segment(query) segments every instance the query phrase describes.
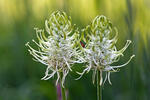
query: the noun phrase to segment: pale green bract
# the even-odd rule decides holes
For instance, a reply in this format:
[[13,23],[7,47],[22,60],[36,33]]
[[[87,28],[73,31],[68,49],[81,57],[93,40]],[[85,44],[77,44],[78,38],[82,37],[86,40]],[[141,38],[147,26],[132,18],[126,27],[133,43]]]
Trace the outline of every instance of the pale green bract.
[[[84,59],[87,63],[86,67],[85,68],[82,73],[77,73],[81,75],[78,79],[82,77],[83,74],[87,72],[87,73],[91,70],[93,70],[93,83],[95,82],[95,78],[97,70],[98,71],[100,71],[100,85],[102,85],[108,78],[108,80],[111,85],[110,77],[110,73],[112,72],[116,72],[118,67],[119,68],[122,67],[128,64],[135,55],[132,55],[128,61],[125,64],[116,66],[112,66],[111,64],[118,61],[120,58],[120,56],[123,56],[123,53],[132,41],[128,40],[127,41],[125,45],[121,50],[117,50],[117,49],[115,45],[117,41],[118,36],[118,32],[116,28],[113,28],[111,23],[105,16],[101,15],[101,16],[94,17],[96,18],[92,21],[91,25],[87,26],[86,28],[82,30],[82,34],[81,39],[82,40],[85,42],[85,47],[82,48],[83,56],[84,54]],[[102,73],[106,71],[106,75],[104,80],[103,82],[103,77]],[[112,36],[114,37],[112,38],[111,38]],[[115,37],[114,35],[115,32]]]
[[28,43],[25,45],[29,47],[29,50],[28,50],[32,56],[33,56],[35,61],[39,62],[47,66],[47,71],[46,69],[45,76],[41,79],[43,80],[47,80],[57,75],[56,85],[60,79],[61,82],[63,86],[64,84],[64,82],[67,75],[72,69],[71,68],[74,63],[83,63],[84,61],[81,51],[79,49],[78,44],[80,43],[79,38],[79,34],[78,29],[75,29],[71,22],[71,18],[67,16],[65,12],[55,11],[50,16],[49,20],[46,20],[45,23],[45,27],[47,35],[46,35],[44,30],[36,28],[35,27],[37,38],[38,38],[38,42],[37,43],[34,39],[33,42],[38,46],[38,50],[33,49]]

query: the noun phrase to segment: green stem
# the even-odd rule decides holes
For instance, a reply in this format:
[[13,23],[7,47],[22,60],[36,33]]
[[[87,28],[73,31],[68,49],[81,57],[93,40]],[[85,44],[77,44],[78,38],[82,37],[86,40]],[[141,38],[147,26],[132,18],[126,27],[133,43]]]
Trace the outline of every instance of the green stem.
[[61,92],[62,100],[67,100],[65,87],[63,86],[61,82],[62,82],[63,73],[59,74],[61,75],[60,79],[61,87]]
[[100,82],[99,84],[100,80],[100,71],[97,71],[97,100],[102,100],[102,86],[100,86]]
[[61,88],[62,100],[67,100],[66,96],[65,87],[64,88],[61,84]]
[[102,86],[99,85],[100,89],[100,100],[102,100]]

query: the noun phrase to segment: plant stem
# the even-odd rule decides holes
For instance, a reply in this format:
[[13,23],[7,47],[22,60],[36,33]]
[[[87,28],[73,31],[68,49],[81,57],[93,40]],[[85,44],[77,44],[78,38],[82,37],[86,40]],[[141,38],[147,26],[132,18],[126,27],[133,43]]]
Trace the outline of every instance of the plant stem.
[[[62,100],[67,100],[66,95],[65,87],[62,85],[61,81],[60,84],[61,82],[61,92]],[[61,80],[62,82],[62,73],[61,75],[60,82]]]
[[62,100],[62,96],[61,89],[61,83],[58,83],[56,87],[57,89],[57,100]]
[[99,85],[100,89],[100,100],[102,100],[102,86]]
[[65,90],[64,86],[63,88],[61,84],[61,90],[62,96],[62,100],[67,100]]
[[99,84],[100,80],[100,71],[97,71],[97,100],[102,100],[102,86],[100,86],[100,82]]

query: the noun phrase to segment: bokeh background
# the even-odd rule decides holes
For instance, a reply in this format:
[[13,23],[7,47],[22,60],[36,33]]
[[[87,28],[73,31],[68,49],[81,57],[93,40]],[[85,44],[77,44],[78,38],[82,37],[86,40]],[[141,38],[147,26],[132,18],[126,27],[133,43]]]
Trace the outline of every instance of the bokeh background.
[[[127,39],[133,40],[133,42],[125,53],[125,56],[121,58],[119,63],[115,64],[121,64],[127,61],[132,54],[136,55],[132,62],[125,67],[121,68],[119,72],[111,74],[111,80],[113,84],[109,85],[107,81],[103,89],[103,100],[150,100],[150,51],[149,53],[150,47],[150,0],[0,0],[0,100],[56,100],[57,98],[55,84],[55,80],[43,81],[39,80],[44,76],[45,69],[47,67],[43,65],[32,60],[32,56],[27,52],[27,48],[25,47],[25,43],[29,41],[31,42],[31,39],[36,39],[34,27],[44,28],[44,22],[53,11],[58,10],[64,11],[72,17],[73,23],[78,25],[80,29],[81,29],[91,22],[93,18],[97,15],[105,15],[112,21],[113,25],[117,27],[119,32],[119,39],[117,45],[118,49],[123,47]],[[73,80],[79,76],[74,73],[72,73],[67,76],[66,86],[68,90],[69,94],[69,100],[96,100],[96,86],[92,84],[91,73],[83,76],[79,81]]]

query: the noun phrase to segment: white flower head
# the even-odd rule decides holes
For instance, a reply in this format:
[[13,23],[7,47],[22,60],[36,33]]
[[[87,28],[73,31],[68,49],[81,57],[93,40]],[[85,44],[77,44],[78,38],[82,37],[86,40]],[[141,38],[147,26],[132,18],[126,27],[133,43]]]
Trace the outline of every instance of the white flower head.
[[[85,42],[85,46],[82,50],[84,54],[85,61],[88,63],[86,67],[83,71],[82,73],[77,73],[81,75],[79,78],[81,78],[84,73],[87,72],[87,73],[91,70],[93,70],[93,84],[95,81],[95,76],[97,71],[100,71],[100,85],[102,85],[108,78],[108,80],[111,85],[110,77],[110,73],[112,72],[116,72],[118,68],[122,67],[128,64],[135,55],[131,56],[130,58],[125,64],[116,66],[112,66],[111,64],[115,63],[113,62],[118,62],[118,61],[120,58],[120,56],[123,56],[123,53],[132,41],[128,40],[127,41],[125,45],[121,50],[117,50],[116,46],[115,45],[117,41],[118,36],[118,32],[116,28],[113,28],[111,23],[105,16],[101,15],[102,16],[97,16],[90,25],[83,29],[81,39]],[[106,72],[106,75],[104,81],[103,80],[102,72]],[[112,35],[114,35],[114,31],[115,32],[115,36]],[[113,39],[112,37],[113,36]]]
[[63,86],[66,77],[70,70],[71,72],[72,70],[71,68],[74,63],[82,63],[83,61],[83,59],[79,50],[79,48],[77,45],[80,43],[79,38],[79,33],[77,29],[75,29],[71,22],[71,18],[67,16],[65,12],[55,11],[50,16],[49,20],[46,20],[45,23],[46,33],[48,33],[49,34],[45,34],[45,31],[41,29],[36,28],[36,33],[38,40],[38,42],[37,43],[34,39],[33,42],[37,45],[38,49],[38,50],[33,49],[28,43],[25,45],[29,47],[29,50],[28,50],[30,53],[34,58],[34,60],[39,62],[47,66],[47,71],[46,69],[45,76],[41,79],[43,80],[47,80],[51,78],[55,75],[57,76],[56,85],[60,80]]

